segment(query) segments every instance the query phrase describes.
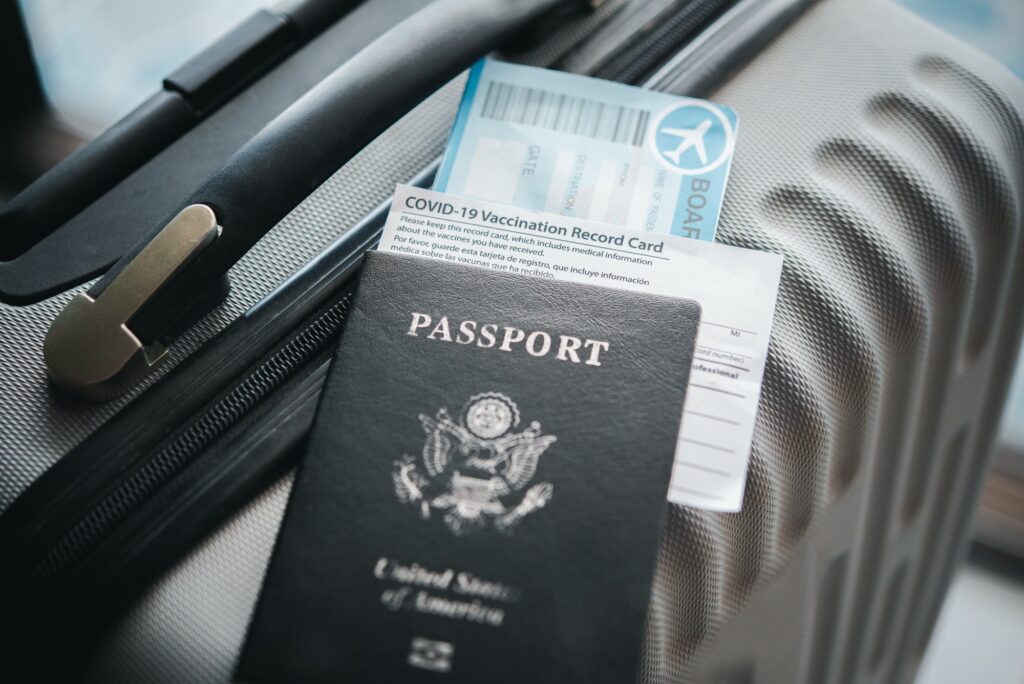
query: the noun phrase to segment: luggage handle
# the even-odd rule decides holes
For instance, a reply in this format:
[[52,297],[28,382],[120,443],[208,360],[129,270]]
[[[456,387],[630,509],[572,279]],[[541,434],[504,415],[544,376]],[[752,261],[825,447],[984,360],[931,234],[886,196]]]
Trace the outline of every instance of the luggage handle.
[[[138,364],[138,355],[78,354],[81,349],[121,344],[127,335],[136,339],[139,348],[168,347],[187,319],[192,321],[197,303],[209,299],[208,293],[222,284],[227,271],[271,228],[353,156],[417,104],[532,21],[558,8],[574,5],[597,6],[601,0],[437,0],[382,35],[281,113],[207,178],[180,206],[203,206],[214,215],[218,234],[187,252],[189,259],[177,269],[153,269],[146,274],[131,266],[174,220],[166,220],[149,232],[83,295],[94,304],[86,309],[76,297],[67,308],[77,307],[76,315],[59,314],[51,325],[44,347],[49,375],[58,386],[87,399],[106,400],[122,394],[158,367],[168,354]],[[123,273],[132,270],[134,287],[144,288],[147,296],[126,321],[102,314],[111,308],[102,304]],[[104,365],[96,368],[95,358],[102,357]]]

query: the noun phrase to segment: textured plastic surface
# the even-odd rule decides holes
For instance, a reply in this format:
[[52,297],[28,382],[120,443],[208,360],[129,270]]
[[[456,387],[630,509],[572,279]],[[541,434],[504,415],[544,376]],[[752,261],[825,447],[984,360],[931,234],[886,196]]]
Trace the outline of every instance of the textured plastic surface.
[[647,639],[648,655],[642,681],[758,682],[907,681],[924,646],[973,508],[1020,331],[1022,183],[1024,97],[1018,80],[894,5],[837,0],[817,5],[713,96],[740,111],[743,123],[718,237],[723,242],[783,253],[786,260],[757,427],[744,510],[732,517],[676,508],[665,536]]
[[[1024,183],[1024,87],[1006,71],[886,1],[822,0],[715,94],[744,118],[718,239],[787,255],[743,513],[727,515],[673,507],[660,554],[640,681],[748,683],[910,681],[968,527],[1020,332],[1022,279],[1022,187]],[[125,618],[90,665],[91,681],[224,682],[237,652],[285,496],[285,482],[250,505],[161,580]],[[458,86],[424,106],[341,171],[280,225],[236,269],[236,292],[226,308],[192,333],[192,349],[386,196],[392,184],[440,151]],[[26,466],[0,488],[4,504],[43,467],[117,408],[89,411],[49,405],[40,365],[25,363],[65,296],[26,310],[0,338],[0,391],[15,409],[5,411],[0,433]]]

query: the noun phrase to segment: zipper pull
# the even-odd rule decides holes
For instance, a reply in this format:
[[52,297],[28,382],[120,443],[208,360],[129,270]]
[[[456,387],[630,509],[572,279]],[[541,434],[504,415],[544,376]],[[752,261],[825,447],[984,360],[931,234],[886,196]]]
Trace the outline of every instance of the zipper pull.
[[182,210],[96,295],[78,293],[52,323],[44,343],[44,357],[49,375],[56,384],[77,395],[94,400],[108,400],[125,392],[155,369],[167,357],[168,347],[156,341],[146,344],[130,329],[132,318],[150,300],[217,238],[221,231],[213,210],[204,204],[193,204]]

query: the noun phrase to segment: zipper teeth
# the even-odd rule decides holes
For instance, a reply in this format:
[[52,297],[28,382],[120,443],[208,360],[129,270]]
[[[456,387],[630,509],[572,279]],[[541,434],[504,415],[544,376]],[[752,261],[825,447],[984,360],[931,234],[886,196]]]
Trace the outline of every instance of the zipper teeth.
[[733,0],[693,0],[675,14],[673,14],[646,39],[622,52],[600,71],[600,77],[627,83],[637,83],[657,65],[663,62],[668,53],[679,46],[680,42],[691,36],[727,7],[733,4]]
[[53,584],[93,546],[114,529],[118,523],[149,498],[191,462],[193,458],[231,427],[259,402],[277,388],[334,339],[344,320],[352,295],[348,293],[317,316],[218,399],[170,443],[80,519],[50,550],[37,566],[25,588],[31,592],[38,592]]

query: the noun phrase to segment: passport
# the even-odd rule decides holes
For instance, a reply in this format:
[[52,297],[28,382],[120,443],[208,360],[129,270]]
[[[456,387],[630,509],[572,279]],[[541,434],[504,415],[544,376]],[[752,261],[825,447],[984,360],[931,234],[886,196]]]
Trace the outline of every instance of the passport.
[[628,682],[636,679],[646,611],[700,312],[694,301],[526,276],[398,254],[371,252],[366,257],[358,290],[330,370],[237,672],[235,681],[289,684],[312,682]]

